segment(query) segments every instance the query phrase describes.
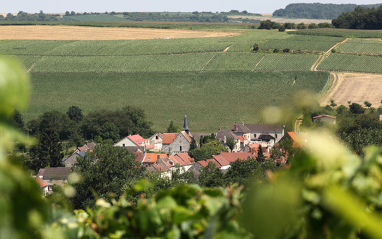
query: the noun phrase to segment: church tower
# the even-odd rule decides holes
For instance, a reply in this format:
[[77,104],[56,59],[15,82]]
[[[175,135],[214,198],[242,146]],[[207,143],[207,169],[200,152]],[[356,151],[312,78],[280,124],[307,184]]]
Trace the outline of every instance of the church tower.
[[186,114],[184,120],[183,131],[185,131],[189,136],[189,130],[187,121],[187,117]]

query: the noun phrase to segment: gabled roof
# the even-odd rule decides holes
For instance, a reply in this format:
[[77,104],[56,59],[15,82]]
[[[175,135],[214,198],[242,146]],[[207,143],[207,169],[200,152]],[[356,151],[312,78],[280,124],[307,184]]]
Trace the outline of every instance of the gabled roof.
[[239,159],[242,160],[246,160],[250,158],[254,158],[255,157],[252,153],[236,152],[238,153],[226,152],[221,152],[221,154],[219,154],[227,160],[227,161],[232,162],[233,162]]
[[197,161],[197,163],[201,165],[203,167],[205,167],[209,164],[204,160],[200,160],[202,161]]
[[71,172],[71,168],[69,167],[47,167],[39,170],[38,174],[41,176],[43,176],[45,178],[60,178],[67,177]]
[[179,153],[174,156],[176,156],[180,158],[180,160],[184,161],[187,165],[191,165],[194,161],[194,159],[190,157],[187,153]]
[[190,144],[192,142],[192,138],[184,131],[181,132],[181,133],[186,139]]
[[134,153],[135,157],[135,161],[141,163],[144,157],[144,153],[140,151],[138,151]]
[[211,158],[213,159],[209,159],[205,160],[207,164],[207,166],[210,162],[214,163],[217,168],[220,168],[222,166],[220,164],[215,161],[215,159]]
[[178,135],[180,133],[164,133],[163,135],[163,139],[162,144],[171,144],[175,139]]
[[225,159],[222,155],[213,155],[213,158],[217,163],[221,165],[221,166],[218,167],[229,165],[231,163]]
[[128,138],[135,143],[139,145],[143,143],[145,141],[147,141],[147,139],[145,139],[138,134],[134,135],[127,136],[127,138]]
[[275,139],[275,138],[267,133],[261,133],[259,137],[258,138],[258,139],[267,140]]
[[241,124],[236,124],[235,122],[234,128],[232,130],[233,132],[242,133],[249,133],[252,131],[245,126],[247,125]]
[[43,188],[49,185],[49,184],[39,177],[39,175],[36,175],[36,182],[39,184],[40,188]]
[[240,138],[231,131],[229,130],[219,130],[216,134],[216,139],[218,139],[220,141],[224,141],[224,136],[226,139],[230,138],[234,138],[235,140],[239,140]]
[[245,124],[245,128],[246,127],[252,132],[282,132],[284,128],[284,126],[283,125],[269,124]]
[[159,172],[165,172],[169,171],[169,168],[162,162],[157,162],[153,164],[152,167],[154,168]]
[[158,156],[160,157],[158,158],[167,157],[167,154],[159,154],[151,153],[147,153],[144,158],[142,162],[143,163],[153,163],[157,162]]
[[163,134],[158,132],[154,134],[148,139],[152,139],[154,136],[158,135],[162,140],[163,138]]

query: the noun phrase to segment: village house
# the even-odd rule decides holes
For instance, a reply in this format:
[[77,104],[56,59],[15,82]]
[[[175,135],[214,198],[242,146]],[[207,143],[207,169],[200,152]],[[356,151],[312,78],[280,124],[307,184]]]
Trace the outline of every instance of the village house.
[[273,147],[284,135],[284,131],[285,125],[263,124],[237,124],[235,123],[232,131],[236,136],[242,136],[246,140],[250,140],[251,143],[259,143],[265,146]]
[[177,170],[181,174],[189,170],[194,163],[194,159],[190,157],[187,153],[180,153],[175,155],[163,154],[151,154],[147,153],[145,159],[143,159],[142,164],[146,166],[146,169],[152,172],[159,172],[161,175],[161,177],[166,177],[171,179],[173,172]]
[[240,151],[241,147],[241,140],[244,144],[244,140],[243,136],[242,139],[238,136],[234,134],[231,130],[221,130],[217,131],[215,138],[221,142],[228,150],[230,150],[227,144],[227,139],[232,138],[235,142],[234,149],[233,147],[232,152],[236,152]]
[[41,192],[43,196],[47,196],[49,193],[49,184],[42,179],[41,179],[39,175],[36,175],[35,179],[40,188]]
[[68,157],[63,158],[62,162],[65,166],[66,167],[73,167],[76,162],[77,164],[77,158],[80,157],[84,158],[87,152],[93,152],[94,148],[95,148],[96,144],[92,142],[88,143],[86,143],[82,146],[81,147],[77,147],[73,153]]
[[125,147],[143,147],[145,151],[146,150],[149,150],[155,148],[150,144],[149,139],[145,139],[138,134],[135,135],[130,135],[122,139],[116,143],[115,142],[114,146]]
[[69,167],[47,167],[39,170],[38,174],[41,179],[48,183],[48,190],[52,192],[52,185],[62,185],[66,183],[69,175],[71,172],[71,168]]
[[154,147],[150,150],[156,152],[160,152],[162,148],[163,138],[163,134],[159,133],[156,133],[150,137],[149,140],[149,144],[153,146]]

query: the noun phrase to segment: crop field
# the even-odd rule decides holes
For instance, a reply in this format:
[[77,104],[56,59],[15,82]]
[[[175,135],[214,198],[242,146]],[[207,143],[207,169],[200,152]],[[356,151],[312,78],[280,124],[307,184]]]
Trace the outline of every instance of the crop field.
[[258,65],[256,66],[255,71],[291,71],[289,70],[298,71],[309,71],[311,67],[317,59],[319,55],[307,54],[266,54],[264,58],[260,61]]
[[331,48],[335,44],[344,40],[346,38],[340,37],[336,37],[318,36],[314,37],[302,35],[296,35],[286,39],[278,39],[270,40],[260,45],[261,49],[283,49],[287,48],[293,50],[299,50],[320,51],[326,51]]
[[361,30],[349,29],[327,28],[323,28],[319,29],[307,29],[295,31],[291,31],[287,33],[292,34],[303,35],[318,36],[331,36],[335,37],[356,38],[382,38],[382,30]]
[[148,39],[181,38],[219,37],[237,35],[237,32],[206,31],[185,30],[175,29],[157,29],[135,28],[127,28],[107,27],[109,28],[93,27],[67,26],[46,26],[41,25],[37,26],[0,26],[0,40],[12,40],[16,39],[31,40],[110,40],[133,39]]
[[339,53],[345,52],[346,53],[355,53],[368,54],[372,54],[376,55],[377,54],[382,54],[382,40],[380,39],[350,39],[345,43],[340,45],[337,49]]
[[381,105],[382,91],[382,75],[373,74],[355,73],[336,73],[337,81],[333,88],[321,103],[322,107],[323,106],[330,104],[330,100],[333,99],[337,105],[347,105],[349,101],[363,105],[365,101],[369,101],[372,105],[372,107],[378,107]]
[[240,70],[245,71],[251,71],[255,69],[257,63],[263,58],[264,54],[254,53],[233,53],[227,52],[225,53],[219,53],[215,55],[213,59],[208,63],[204,69],[206,71],[236,71]]
[[372,56],[362,55],[340,54],[331,54],[328,58],[323,61],[318,67],[319,70],[332,71],[344,71],[361,72],[378,73],[382,73],[382,56]]
[[[264,107],[271,106],[281,106],[290,102],[292,96],[301,90],[308,90],[317,95],[326,84],[329,78],[329,74],[325,72],[204,72],[183,72],[181,73],[129,73],[125,74],[111,73],[32,73],[31,77],[34,90],[32,96],[29,109],[23,113],[25,119],[29,120],[46,111],[55,109],[64,112],[72,105],[76,105],[83,109],[84,113],[100,109],[117,109],[127,105],[142,107],[151,121],[155,130],[163,131],[167,128],[170,121],[174,120],[175,124],[181,126],[185,113],[188,117],[190,130],[194,132],[201,131],[208,132],[216,130],[220,126],[224,128],[231,128],[234,121],[251,123],[258,122],[261,118],[261,112]],[[292,83],[296,77],[296,82]]]
[[101,57],[95,56],[86,56],[82,57],[74,56],[67,57],[47,56],[42,57],[32,69],[32,72],[169,72],[192,71],[200,71],[203,67],[214,54],[212,53],[198,53],[194,54],[152,55],[126,56],[105,56]]

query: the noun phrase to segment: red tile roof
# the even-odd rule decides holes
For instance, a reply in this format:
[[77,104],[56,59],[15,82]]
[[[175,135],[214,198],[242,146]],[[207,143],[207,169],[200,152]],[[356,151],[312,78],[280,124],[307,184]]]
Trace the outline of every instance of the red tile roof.
[[233,162],[239,159],[242,160],[246,160],[250,158],[254,158],[256,156],[251,153],[237,152],[238,153],[222,152],[221,153],[220,155],[225,158],[228,162]]
[[36,178],[36,182],[39,184],[40,188],[43,188],[49,185],[49,184],[39,177],[39,175],[37,175]]
[[151,149],[155,147],[150,144],[149,143],[149,139],[145,139],[138,134],[134,135],[127,136],[127,138],[128,138],[133,142],[139,146],[143,146],[142,147],[146,146],[146,149]]
[[164,133],[163,135],[163,139],[162,144],[171,144],[175,139],[178,135],[180,133]]
[[202,166],[202,167],[206,167],[208,164],[209,163],[203,160],[196,162]]
[[174,155],[178,157],[188,165],[191,165],[194,161],[194,159],[190,157],[187,153],[177,153],[179,154]]
[[220,169],[221,165],[215,161],[215,159],[207,159],[206,161],[207,165],[211,162],[213,162],[218,169],[219,167]]
[[221,155],[213,155],[213,159],[215,159],[221,166],[225,166],[230,164],[230,162]]
[[161,158],[167,157],[167,154],[159,154],[151,153],[147,153],[142,162],[143,163],[155,163],[157,160],[159,155],[160,159]]

